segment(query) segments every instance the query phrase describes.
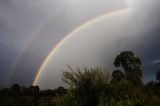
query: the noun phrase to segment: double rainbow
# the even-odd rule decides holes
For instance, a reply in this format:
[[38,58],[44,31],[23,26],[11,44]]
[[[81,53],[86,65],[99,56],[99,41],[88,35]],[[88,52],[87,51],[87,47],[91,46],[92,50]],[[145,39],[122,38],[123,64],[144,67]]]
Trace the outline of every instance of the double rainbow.
[[133,8],[123,8],[125,9],[121,9],[117,10],[104,14],[101,15],[88,21],[84,23],[78,27],[74,29],[74,30],[69,33],[62,39],[61,40],[56,46],[54,46],[50,53],[49,53],[44,61],[40,67],[32,83],[32,85],[37,85],[38,82],[41,76],[44,71],[45,68],[47,64],[54,55],[56,52],[61,46],[61,44],[62,46],[64,42],[71,38],[74,34],[87,27],[94,23],[95,23],[107,17],[109,17],[113,16],[117,14],[121,14],[130,12],[134,10]]

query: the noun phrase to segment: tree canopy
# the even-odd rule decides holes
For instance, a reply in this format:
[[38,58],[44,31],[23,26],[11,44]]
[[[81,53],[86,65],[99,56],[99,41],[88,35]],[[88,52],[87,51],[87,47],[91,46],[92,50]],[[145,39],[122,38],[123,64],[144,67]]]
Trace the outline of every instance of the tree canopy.
[[114,63],[115,67],[119,67],[122,66],[125,72],[126,78],[126,79],[131,81],[136,85],[141,85],[142,83],[141,79],[142,77],[142,71],[140,65],[141,67],[141,61],[138,56],[137,58],[132,51],[124,51],[122,52],[118,55],[116,57],[114,61]]
[[79,69],[81,68],[74,69],[68,65],[69,70],[63,72],[63,81],[68,85],[66,88],[62,87],[59,87],[53,90],[51,89],[40,90],[39,86],[34,86],[32,85],[28,87],[21,86],[17,84],[13,84],[10,88],[0,89],[0,106],[160,106],[160,70],[156,74],[156,81],[151,81],[144,85],[143,86],[141,79],[142,77],[141,62],[138,56],[137,58],[132,51],[123,51],[115,57],[114,63],[115,67],[120,69],[115,69],[110,75],[108,71],[99,67],[95,68],[89,68]]

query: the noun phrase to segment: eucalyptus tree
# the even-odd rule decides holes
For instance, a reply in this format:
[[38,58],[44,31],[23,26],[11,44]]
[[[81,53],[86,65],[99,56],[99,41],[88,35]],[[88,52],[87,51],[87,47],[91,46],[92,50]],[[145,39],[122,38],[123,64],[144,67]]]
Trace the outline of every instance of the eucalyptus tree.
[[134,85],[141,85],[142,83],[141,79],[142,77],[142,71],[140,65],[141,67],[141,61],[139,57],[136,57],[132,51],[124,51],[122,52],[118,55],[116,57],[114,61],[115,68],[116,67],[120,67],[121,65],[125,72],[126,79],[132,81]]

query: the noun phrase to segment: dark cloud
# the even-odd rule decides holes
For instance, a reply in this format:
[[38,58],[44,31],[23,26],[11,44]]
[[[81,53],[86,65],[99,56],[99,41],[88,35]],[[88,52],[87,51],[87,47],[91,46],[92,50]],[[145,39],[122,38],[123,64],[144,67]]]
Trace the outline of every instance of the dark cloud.
[[[21,57],[17,64],[17,66],[14,71],[15,71],[11,79],[11,83],[19,83],[23,85],[30,85],[39,67],[44,60],[47,55],[54,46],[68,33],[83,23],[100,15],[106,13],[115,9],[120,9],[126,6],[123,2],[115,0],[109,1],[103,0],[100,2],[96,0],[91,1],[59,0],[33,0],[1,0],[0,3],[0,69],[0,73],[2,77],[0,77],[0,85],[4,85],[7,81],[7,77],[10,73],[18,57],[21,55]],[[119,48],[127,44],[131,44],[126,47],[133,49],[138,57],[139,55],[142,60],[144,72],[145,75],[153,75],[160,68],[159,63],[153,64],[160,56],[160,43],[159,45],[160,37],[160,24],[159,26],[160,16],[158,7],[160,3],[159,0],[150,1],[142,0],[140,4],[138,2],[134,4],[134,6],[141,9],[136,12],[142,15],[134,16],[127,25],[121,34],[128,35],[133,34],[143,36],[138,39],[134,38],[123,37],[120,39],[116,40],[116,44],[112,45],[113,48],[119,47]],[[104,57],[96,57],[105,61],[109,59],[113,60],[114,57],[119,51],[124,49],[117,51],[111,48],[111,52],[106,53],[113,55],[107,59]],[[34,38],[33,36],[35,31],[39,29],[42,25],[42,28]],[[102,53],[98,53],[105,56],[106,51],[104,49]],[[83,58],[78,56],[77,59],[81,60]],[[117,22],[112,22],[116,27]],[[45,27],[47,20],[50,20]],[[112,61],[108,64],[112,66]],[[80,49],[75,52],[81,52]],[[103,47],[103,44],[98,44]],[[137,25],[133,24],[137,22]],[[142,31],[144,33],[138,33]],[[92,50],[91,48],[87,51]],[[73,47],[77,45],[72,45]],[[136,32],[134,31],[139,30]],[[98,33],[101,34],[101,32]]]

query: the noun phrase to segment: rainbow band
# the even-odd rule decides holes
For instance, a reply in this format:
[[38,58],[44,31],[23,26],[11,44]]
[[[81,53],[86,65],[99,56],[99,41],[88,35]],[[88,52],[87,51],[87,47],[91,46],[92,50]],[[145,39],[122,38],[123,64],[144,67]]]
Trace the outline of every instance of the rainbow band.
[[65,36],[58,44],[54,47],[53,48],[44,61],[40,67],[32,83],[32,85],[36,85],[40,77],[43,72],[43,71],[47,64],[56,52],[58,49],[59,48],[60,48],[62,44],[66,41],[72,36],[76,33],[80,31],[82,29],[86,28],[86,27],[91,25],[92,24],[97,22],[105,18],[105,17],[112,16],[119,13],[119,14],[128,12],[133,10],[133,8],[126,8],[124,9],[116,10],[108,13],[106,14],[101,15],[95,18],[90,20],[83,24],[78,27]]
[[19,63],[21,60],[21,59],[27,51],[31,46],[32,42],[34,42],[35,38],[38,37],[39,33],[45,28],[46,28],[49,23],[54,20],[54,16],[55,17],[58,12],[59,14],[60,9],[59,11],[58,9],[54,15],[49,15],[49,17],[47,17],[43,23],[39,25],[39,27],[35,30],[34,31],[31,35],[30,39],[26,46],[22,49],[20,55],[18,55],[15,61],[11,67],[10,72],[8,76],[6,81],[6,85],[8,85],[13,78],[15,72]]

